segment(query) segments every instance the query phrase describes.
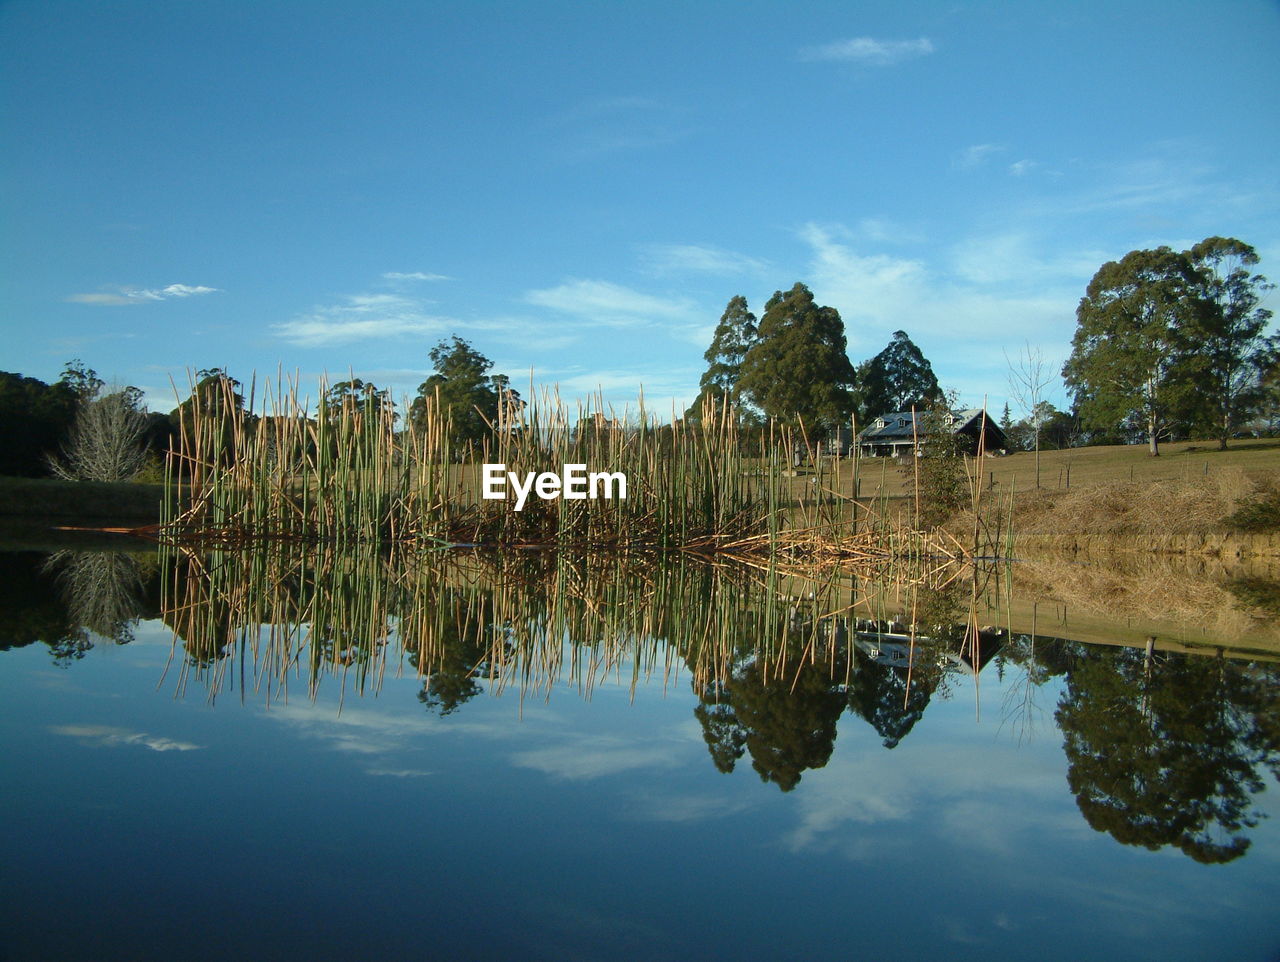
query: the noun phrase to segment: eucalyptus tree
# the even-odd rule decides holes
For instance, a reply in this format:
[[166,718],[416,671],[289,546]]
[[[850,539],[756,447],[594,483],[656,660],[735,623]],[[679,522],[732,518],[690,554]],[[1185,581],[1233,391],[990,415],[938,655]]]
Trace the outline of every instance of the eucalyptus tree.
[[489,375],[493,362],[475,349],[465,340],[455,335],[449,340],[440,341],[429,353],[435,372],[420,385],[409,411],[410,425],[417,430],[424,430],[433,417],[447,417],[452,423],[452,437],[455,443],[461,445],[482,440],[498,421],[500,406],[505,403],[519,403],[518,394],[511,389],[506,375]]
[[1073,351],[1062,372],[1087,426],[1108,430],[1123,422],[1136,423],[1145,426],[1151,456],[1159,456],[1159,440],[1185,411],[1190,389],[1188,356],[1185,347],[1187,326],[1194,321],[1196,276],[1188,257],[1163,246],[1154,250],[1133,250],[1118,261],[1107,262],[1095,273],[1077,309],[1077,329],[1073,338]]
[[1261,296],[1273,287],[1263,275],[1250,272],[1260,261],[1253,247],[1236,239],[1211,236],[1185,252],[1193,270],[1196,309],[1185,332],[1189,365],[1199,388],[1195,395],[1200,401],[1197,419],[1211,427],[1222,450],[1233,432],[1261,410],[1266,399],[1265,376],[1280,354],[1280,341],[1265,334],[1272,312],[1260,306]]
[[807,434],[816,434],[843,422],[852,410],[853,369],[847,357],[844,325],[836,308],[817,305],[808,287],[797,282],[789,292],[776,291],[768,302],[758,327],[757,338],[746,352],[741,363],[739,389],[764,415],[790,425],[803,425]]

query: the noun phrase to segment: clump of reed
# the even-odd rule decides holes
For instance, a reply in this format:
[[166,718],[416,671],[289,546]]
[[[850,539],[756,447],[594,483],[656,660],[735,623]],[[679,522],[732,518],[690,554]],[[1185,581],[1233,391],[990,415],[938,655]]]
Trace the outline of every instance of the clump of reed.
[[[801,432],[771,424],[758,444],[746,444],[739,415],[729,404],[707,403],[698,422],[659,423],[643,405],[618,419],[600,401],[569,408],[554,391],[539,393],[527,404],[508,396],[483,441],[460,442],[446,408],[437,398],[415,425],[398,425],[393,407],[373,395],[310,406],[295,384],[279,378],[259,395],[256,378],[242,407],[231,381],[193,396],[166,473],[168,511],[159,530],[166,540],[235,546],[275,540],[354,544],[495,545],[680,549],[747,554],[782,552],[802,561],[876,561],[887,553],[935,553],[945,539],[923,539],[902,523],[873,520],[874,513],[843,491],[857,490],[857,463],[816,457],[813,476],[799,479],[791,466],[793,452],[805,443]],[[510,502],[481,498],[481,464],[497,463],[520,476],[584,463],[589,471],[626,476],[626,499],[543,500],[532,494],[520,512]],[[263,417],[245,413],[263,407]]]

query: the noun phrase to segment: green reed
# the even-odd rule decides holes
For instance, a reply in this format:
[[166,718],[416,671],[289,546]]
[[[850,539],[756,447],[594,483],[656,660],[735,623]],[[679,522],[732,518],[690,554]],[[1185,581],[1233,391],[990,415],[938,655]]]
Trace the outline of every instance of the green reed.
[[[851,512],[839,466],[819,469],[808,485],[789,470],[791,452],[804,435],[776,424],[768,426],[758,452],[749,451],[739,415],[728,405],[707,404],[700,423],[660,423],[640,400],[637,410],[617,416],[599,400],[569,407],[552,391],[539,392],[525,405],[508,396],[482,443],[459,443],[446,408],[435,399],[417,426],[398,425],[393,408],[373,397],[344,399],[340,405],[321,401],[312,409],[295,384],[280,378],[259,394],[255,378],[247,408],[236,405],[233,385],[225,381],[217,391],[195,392],[166,474],[167,501],[178,506],[166,513],[160,531],[170,540],[236,544],[272,540],[313,541],[339,545],[412,542],[459,544],[714,548],[842,523]],[[500,463],[517,474],[561,471],[564,464],[585,464],[588,472],[623,473],[628,487],[626,499],[542,500],[532,494],[519,513],[510,502],[481,498],[481,464]]]

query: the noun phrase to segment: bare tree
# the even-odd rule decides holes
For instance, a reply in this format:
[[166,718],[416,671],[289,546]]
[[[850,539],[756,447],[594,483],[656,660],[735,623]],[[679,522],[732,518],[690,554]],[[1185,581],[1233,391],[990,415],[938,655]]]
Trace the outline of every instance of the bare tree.
[[56,476],[70,480],[127,481],[135,477],[146,464],[146,451],[144,440],[148,422],[138,389],[130,387],[113,391],[82,403],[59,456],[50,457],[50,467]]
[[1004,354],[1009,368],[1008,383],[1011,397],[1026,416],[1033,430],[1035,458],[1035,486],[1040,487],[1040,434],[1042,425],[1046,419],[1046,408],[1044,404],[1044,391],[1054,378],[1039,348],[1033,348],[1027,341],[1015,360]]

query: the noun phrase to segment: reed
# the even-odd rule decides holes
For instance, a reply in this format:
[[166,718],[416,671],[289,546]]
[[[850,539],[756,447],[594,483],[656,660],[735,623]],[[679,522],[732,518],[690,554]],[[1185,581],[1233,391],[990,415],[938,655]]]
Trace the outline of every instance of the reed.
[[[850,478],[840,459],[831,460],[810,449],[814,473],[806,479],[791,469],[791,456],[805,432],[770,423],[756,452],[748,448],[738,413],[728,404],[707,403],[700,423],[660,423],[643,404],[618,416],[599,399],[569,407],[554,390],[537,392],[527,405],[508,396],[482,443],[458,442],[446,408],[436,398],[414,428],[398,426],[394,408],[375,397],[345,398],[339,405],[325,401],[325,382],[314,410],[293,380],[278,379],[250,387],[248,408],[239,405],[231,382],[193,394],[177,445],[166,468],[166,503],[176,505],[159,526],[163,540],[228,547],[274,541],[325,543],[337,546],[384,544],[655,548],[762,555],[779,552],[797,559],[850,560],[902,550],[915,554],[935,552],[937,537],[919,535],[884,520],[858,524],[876,512],[846,492],[858,484],[856,461]],[[543,500],[531,495],[520,512],[507,501],[482,499],[480,465],[499,462],[513,473],[560,471],[565,464],[585,464],[590,472],[622,473],[628,484],[626,499]]]

